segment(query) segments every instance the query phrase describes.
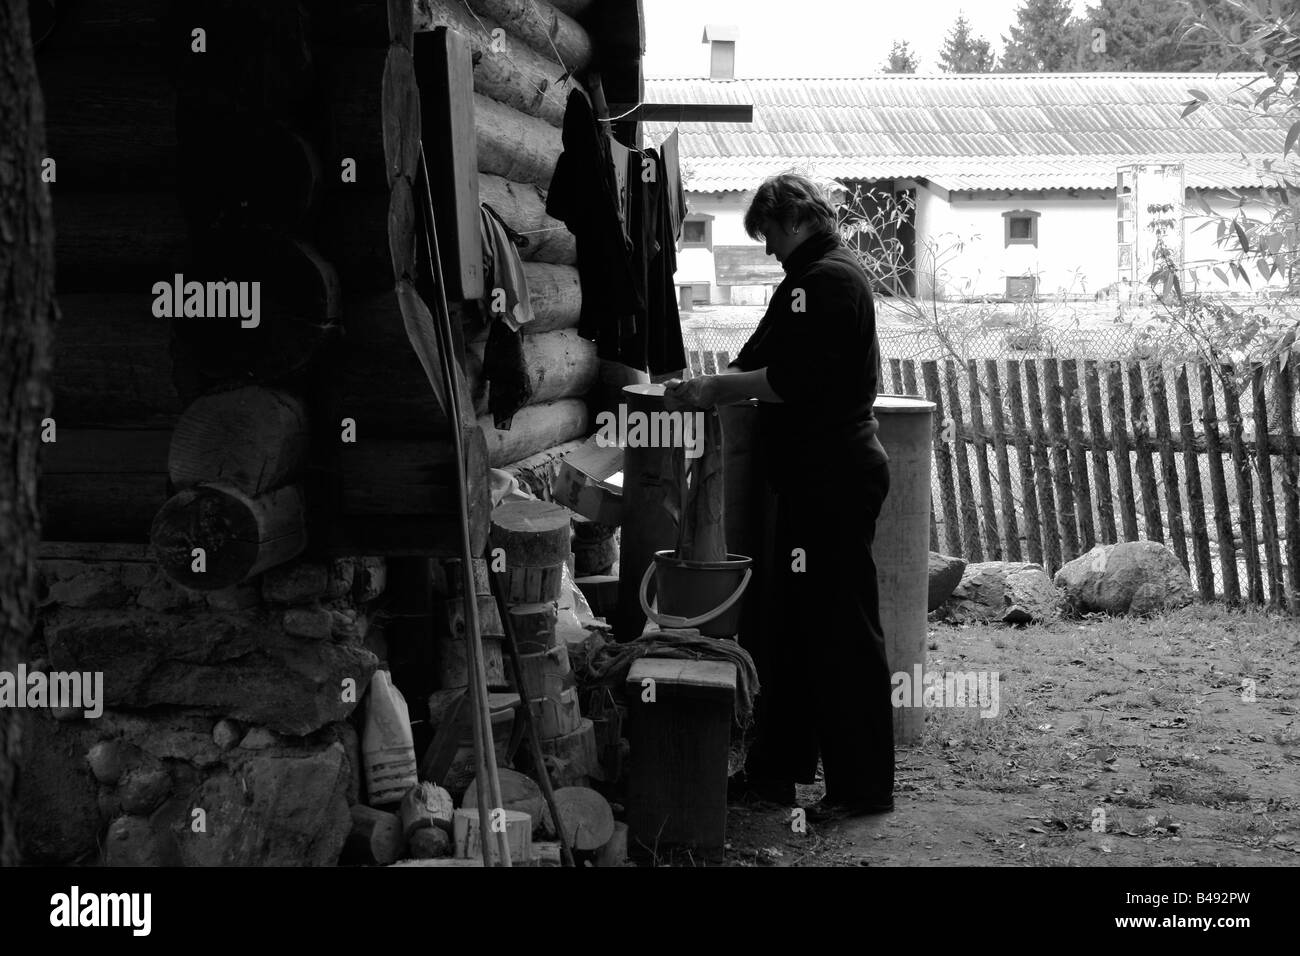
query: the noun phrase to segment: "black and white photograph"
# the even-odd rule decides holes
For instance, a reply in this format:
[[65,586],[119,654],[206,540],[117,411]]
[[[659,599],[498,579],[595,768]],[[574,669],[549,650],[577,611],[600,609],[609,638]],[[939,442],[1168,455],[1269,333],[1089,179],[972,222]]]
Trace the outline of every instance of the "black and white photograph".
[[[759,927],[758,879],[777,894],[854,894],[910,920],[963,897],[988,918],[1069,938],[1076,921],[1026,899],[1073,899],[1079,931],[1106,940],[1168,928],[1239,946],[1285,906],[1262,879],[1300,861],[1300,6],[1285,0],[0,0],[0,901],[9,928],[193,940],[196,897],[226,910],[212,940],[282,919],[271,893],[327,943],[343,913],[434,944],[495,935],[493,914],[532,910],[506,878],[423,870],[618,868],[599,890],[554,886],[557,919],[529,915],[531,939],[579,943],[588,910],[647,913]],[[686,887],[664,868],[719,882]]]

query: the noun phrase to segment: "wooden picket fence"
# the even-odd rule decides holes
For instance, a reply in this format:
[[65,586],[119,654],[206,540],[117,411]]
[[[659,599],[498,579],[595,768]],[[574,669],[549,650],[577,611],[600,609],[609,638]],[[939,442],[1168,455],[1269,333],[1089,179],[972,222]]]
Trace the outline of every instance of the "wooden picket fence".
[[[1051,572],[1100,543],[1146,539],[1168,544],[1193,577],[1202,597],[1300,611],[1300,445],[1293,426],[1297,386],[1295,369],[1257,368],[1241,380],[1233,367],[1166,366],[1151,362],[1042,359],[952,361],[890,360],[887,382],[897,394],[922,396],[935,403],[933,476],[937,507],[932,507],[931,547],[972,561],[1003,560],[1041,563]],[[1172,416],[1167,392],[1173,382]],[[1269,433],[1270,413],[1278,430]],[[1251,383],[1239,393],[1236,381]]]

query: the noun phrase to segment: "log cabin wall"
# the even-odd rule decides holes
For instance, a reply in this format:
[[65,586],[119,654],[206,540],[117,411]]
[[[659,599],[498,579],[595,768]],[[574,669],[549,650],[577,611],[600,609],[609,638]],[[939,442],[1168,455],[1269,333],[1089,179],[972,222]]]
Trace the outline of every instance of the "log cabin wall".
[[[581,303],[571,235],[543,213],[545,189],[559,152],[567,73],[599,66],[611,101],[639,100],[642,22],[637,2],[463,0],[353,3],[306,0],[31,0],[55,11],[55,28],[37,49],[53,161],[58,306],[53,415],[57,435],[43,454],[42,616],[31,667],[104,674],[103,716],[31,712],[20,795],[24,848],[31,861],[184,864],[336,863],[350,827],[348,807],[361,799],[356,705],[380,659],[427,674],[430,561],[454,553],[454,476],[448,423],[405,333],[401,279],[425,296],[428,282],[418,245],[391,241],[413,229],[414,170],[391,160],[415,129],[385,129],[386,84],[415,104],[427,149],[443,135],[392,48],[405,48],[416,77],[428,74],[424,38],[439,24],[457,29],[474,51],[472,105],[480,196],[534,241],[524,253],[536,313],[523,349],[536,394],[506,433],[490,426],[481,371],[483,329],[459,328],[475,438],[468,443],[474,524],[486,532],[488,466],[543,476],[590,430],[586,398],[597,376],[594,348],[574,331]],[[159,314],[155,282],[260,281],[258,323]],[[636,125],[615,123],[617,135],[632,143]],[[390,29],[409,14],[409,41]],[[194,808],[205,810],[206,828],[194,828]],[[350,418],[357,441],[341,437]]]

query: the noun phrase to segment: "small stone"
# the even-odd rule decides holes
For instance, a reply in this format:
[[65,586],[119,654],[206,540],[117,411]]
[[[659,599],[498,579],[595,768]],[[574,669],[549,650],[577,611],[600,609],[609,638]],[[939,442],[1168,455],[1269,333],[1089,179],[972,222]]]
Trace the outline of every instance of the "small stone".
[[212,732],[213,742],[223,751],[229,750],[237,744],[241,738],[243,731],[238,722],[230,719],[222,719],[215,724]]
[[408,841],[408,852],[410,857],[416,859],[434,859],[450,855],[451,844],[449,835],[442,829],[435,827],[428,827],[415,832]]
[[206,593],[207,604],[215,610],[228,611],[241,611],[261,605],[261,593],[257,587],[249,585],[238,585],[233,587]]
[[138,605],[147,609],[158,611],[171,611],[186,608],[203,602],[204,596],[199,592],[185,588],[173,582],[162,571],[155,571],[139,592],[136,599]]
[[317,600],[326,594],[329,584],[329,570],[322,564],[304,561],[272,569],[264,574],[262,580],[262,594],[266,601],[284,604],[303,604]]
[[279,745],[279,738],[270,730],[260,727],[254,727],[248,731],[240,743],[240,748],[247,750],[260,750],[270,748]]
[[326,640],[332,635],[333,619],[329,610],[318,608],[292,608],[284,612],[282,625],[286,633],[296,636],[314,640]]
[[329,571],[329,579],[327,595],[329,599],[334,600],[341,598],[349,594],[353,588],[355,576],[355,561],[350,558],[337,558],[332,561]]
[[126,768],[126,763],[121,742],[117,740],[107,740],[95,744],[86,755],[92,773],[100,783],[110,786],[117,784]]
[[130,866],[152,867],[178,865],[180,861],[174,842],[167,834],[154,831],[148,819],[142,816],[123,816],[114,820],[108,829],[105,844],[105,861],[109,867]]
[[384,557],[367,557],[357,558],[354,574],[353,597],[359,604],[374,600],[385,590],[387,566]]
[[337,640],[360,642],[364,641],[369,625],[367,616],[349,608],[331,610],[333,637]]
[[50,586],[48,597],[53,602],[70,608],[106,608],[119,607],[127,602],[129,594],[118,576],[103,568],[94,568],[67,579],[58,581]]
[[158,807],[167,797],[171,789],[171,777],[165,770],[158,769],[139,768],[125,773],[119,785],[118,792],[123,809],[130,814],[148,814]]

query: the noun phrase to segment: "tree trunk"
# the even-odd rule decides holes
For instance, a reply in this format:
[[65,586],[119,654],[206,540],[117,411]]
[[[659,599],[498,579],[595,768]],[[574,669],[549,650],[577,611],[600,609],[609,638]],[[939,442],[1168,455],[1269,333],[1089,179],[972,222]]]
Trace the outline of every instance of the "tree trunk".
[[[0,335],[0,457],[0,670],[14,672],[25,654],[35,615],[35,554],[40,535],[37,496],[37,452],[41,420],[47,416],[50,403],[49,380],[53,326],[57,317],[53,294],[53,232],[49,191],[40,181],[45,148],[44,109],[31,46],[27,0],[0,0],[0,131],[0,170],[4,170],[0,192]],[[16,799],[21,742],[19,726],[22,710],[0,708],[0,868],[19,864]]]

